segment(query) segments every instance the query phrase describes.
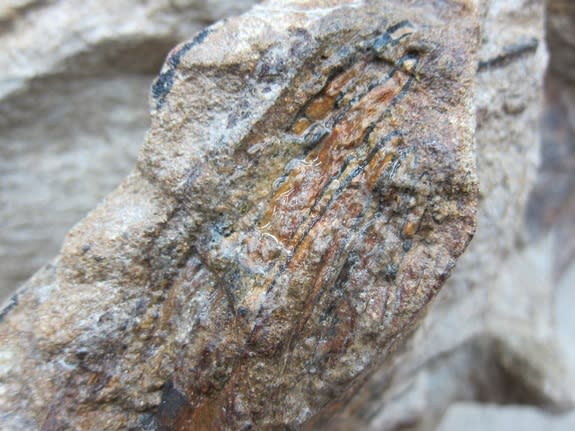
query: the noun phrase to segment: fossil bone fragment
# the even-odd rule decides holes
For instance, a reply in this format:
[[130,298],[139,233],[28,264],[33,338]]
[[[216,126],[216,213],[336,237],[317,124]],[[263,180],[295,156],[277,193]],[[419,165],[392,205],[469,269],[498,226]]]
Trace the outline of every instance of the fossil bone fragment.
[[477,190],[472,144],[474,129],[472,87],[477,65],[477,15],[472,2],[326,1],[269,2],[240,17],[213,25],[170,53],[151,91],[152,125],[134,171],[122,185],[69,233],[58,258],[35,276],[5,309],[0,327],[2,361],[0,419],[15,429],[152,429],[156,430],[306,428],[343,404],[375,366],[391,356],[416,323],[449,274],[474,233]]

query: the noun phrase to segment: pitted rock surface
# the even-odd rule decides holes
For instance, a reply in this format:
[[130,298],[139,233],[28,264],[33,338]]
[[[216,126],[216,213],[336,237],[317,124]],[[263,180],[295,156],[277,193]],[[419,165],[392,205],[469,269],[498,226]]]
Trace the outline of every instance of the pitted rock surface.
[[472,1],[350,2],[326,1],[269,2],[244,15],[213,26],[171,52],[151,92],[152,124],[136,168],[121,186],[69,233],[59,257],[30,280],[4,311],[1,324],[0,418],[9,429],[145,429],[149,430],[311,428],[317,419],[342,405],[375,366],[391,355],[405,336],[411,332],[474,234],[477,191],[473,149],[474,120],[472,87],[477,66],[477,17]]

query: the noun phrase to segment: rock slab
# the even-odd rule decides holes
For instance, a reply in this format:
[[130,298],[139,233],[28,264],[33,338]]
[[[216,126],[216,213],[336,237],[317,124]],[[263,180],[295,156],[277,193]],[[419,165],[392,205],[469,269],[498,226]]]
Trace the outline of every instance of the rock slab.
[[[537,168],[539,157],[544,78],[548,55],[545,40],[545,2],[526,0],[486,0],[480,2],[482,36],[476,80],[477,129],[475,134],[480,185],[478,227],[473,241],[458,263],[456,269],[428,311],[418,329],[394,359],[392,365],[384,364],[355,397],[325,429],[410,430],[426,431],[435,428],[449,405],[458,402],[494,403],[507,405],[527,404],[548,412],[564,411],[574,405],[572,362],[562,352],[552,313],[556,282],[553,277],[553,250],[549,241],[536,240],[527,229],[525,219],[528,198],[538,178]],[[544,190],[546,198],[532,201],[538,209],[544,209],[543,201],[554,201],[562,192],[563,183],[556,176],[551,188]],[[562,250],[568,249],[567,235],[561,236]],[[554,131],[562,130],[553,123]],[[572,213],[564,211],[565,219]],[[569,95],[564,87],[561,94]]]
[[244,12],[255,2],[251,0],[156,0],[149,2],[134,0],[106,0],[75,2],[67,0],[1,0],[0,8],[0,301],[5,301],[23,283],[58,253],[66,232],[121,183],[134,166],[149,123],[149,112],[145,102],[150,84],[160,69],[167,53],[174,45],[189,38],[214,21]]
[[7,429],[147,429],[152,430],[310,428],[344,404],[376,366],[388,359],[413,328],[450,273],[474,233],[477,186],[473,153],[474,109],[472,89],[477,66],[477,11],[470,1],[363,2],[327,1],[268,2],[245,15],[213,25],[171,52],[151,90],[152,125],[136,167],[123,184],[68,234],[60,255],[27,283],[1,314],[0,419]]

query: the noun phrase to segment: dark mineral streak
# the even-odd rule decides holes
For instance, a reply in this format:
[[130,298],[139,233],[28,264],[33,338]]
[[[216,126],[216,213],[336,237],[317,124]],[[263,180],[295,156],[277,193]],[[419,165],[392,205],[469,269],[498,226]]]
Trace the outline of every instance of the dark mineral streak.
[[152,125],[135,170],[118,190],[70,232],[59,257],[30,281],[2,322],[0,418],[15,429],[124,429],[191,430],[305,428],[343,404],[373,368],[391,355],[403,336],[409,334],[463,252],[474,231],[477,190],[472,143],[474,129],[472,87],[477,65],[476,11],[469,1],[359,1],[269,2],[240,17],[216,25],[172,52],[152,89]]

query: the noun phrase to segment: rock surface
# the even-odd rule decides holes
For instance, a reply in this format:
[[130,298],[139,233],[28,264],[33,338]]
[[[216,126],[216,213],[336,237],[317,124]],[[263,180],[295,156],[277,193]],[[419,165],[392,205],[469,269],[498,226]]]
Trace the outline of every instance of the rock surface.
[[315,427],[350,397],[374,367],[389,359],[415,327],[426,305],[436,294],[474,233],[477,190],[472,145],[474,126],[472,88],[476,71],[477,12],[469,1],[430,2],[332,2],[269,2],[248,14],[211,27],[172,51],[152,89],[152,124],[137,165],[125,182],[68,234],[60,256],[29,281],[4,311],[1,326],[1,417],[6,429],[155,429],[162,430]]
[[399,354],[392,365],[386,364],[376,372],[356,397],[326,428],[380,430],[428,430],[434,428],[450,404],[457,401],[472,401],[502,403],[525,403],[555,411],[570,408],[575,401],[573,367],[563,353],[554,327],[553,304],[554,289],[552,248],[548,240],[530,238],[525,222],[526,205],[537,175],[543,82],[547,58],[544,27],[544,1],[514,1],[494,0],[481,2],[482,18],[482,43],[476,84],[477,124],[476,137],[480,186],[480,205],[476,236],[418,330]]
[[[397,352],[391,368],[386,364],[337,420],[341,429],[432,429],[450,403],[459,400],[502,403],[524,403],[554,411],[568,407],[574,397],[570,370],[575,349],[572,315],[573,255],[573,181],[574,94],[572,81],[573,5],[567,0],[548,1],[548,39],[552,55],[547,85],[541,172],[536,172],[539,106],[545,58],[542,2],[481,1],[483,24],[482,65],[477,86],[479,121],[478,139],[481,197],[478,232],[472,245],[412,340]],[[102,7],[103,2],[83,2],[84,14],[63,1],[42,2],[7,0],[0,5],[0,61],[12,74],[0,77],[3,90],[18,75],[16,90],[4,91],[0,104],[2,126],[0,134],[0,217],[4,226],[0,233],[0,285],[11,289],[57,250],[65,230],[116,185],[131,167],[149,119],[143,102],[149,83],[170,46],[225,13],[225,7],[246,6],[249,2],[175,2],[118,2]],[[480,430],[498,425],[501,414],[520,415],[513,423],[521,423],[524,412],[513,408],[502,413],[476,405],[461,409],[457,403],[439,427],[460,426],[452,417],[481,420]],[[563,424],[563,420],[546,417],[539,408],[529,408],[530,426]],[[530,196],[527,230],[523,222],[525,200],[536,178],[536,189]],[[45,382],[39,378],[27,391],[42,392]],[[61,43],[42,46],[47,31]],[[0,358],[0,367],[15,363],[10,353]],[[52,302],[55,315],[67,309]],[[124,308],[112,306],[107,317]],[[126,16],[131,16],[128,33],[124,24]],[[41,274],[32,284],[43,283]],[[148,430],[155,425],[151,415]]]
[[188,38],[211,22],[245,10],[253,4],[253,0],[224,1],[220,0],[157,0],[146,2],[133,0],[111,1],[75,1],[1,0],[0,5],[0,227],[0,302],[58,252],[66,232],[122,181],[132,168],[149,124],[149,113],[145,102],[151,81],[158,72],[166,55],[174,45]]
[[440,426],[437,431],[458,431],[463,429],[471,431],[482,431],[486,430],[497,431],[567,431],[575,428],[575,414],[557,417],[548,415],[544,416],[536,408],[521,406],[481,406],[462,403],[454,406]]
[[575,86],[575,74],[573,70],[573,62],[575,58],[575,3],[555,0],[549,2],[549,11],[547,15],[548,41],[551,47],[551,55],[548,76],[546,82],[546,96],[545,103],[546,111],[543,123],[543,142],[542,163],[537,183],[530,198],[529,214],[529,227],[538,234],[552,232],[556,242],[554,249],[555,261],[554,275],[558,280],[575,262]]

